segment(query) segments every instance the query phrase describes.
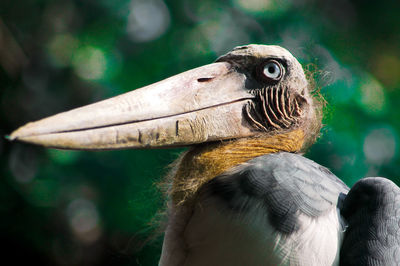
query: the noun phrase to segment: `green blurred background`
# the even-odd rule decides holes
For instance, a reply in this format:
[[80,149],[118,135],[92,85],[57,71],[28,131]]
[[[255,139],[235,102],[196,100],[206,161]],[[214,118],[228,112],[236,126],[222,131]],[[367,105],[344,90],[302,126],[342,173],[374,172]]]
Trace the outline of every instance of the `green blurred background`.
[[[317,80],[328,103],[321,137],[308,153],[308,157],[329,168],[350,186],[358,179],[367,176],[385,176],[399,184],[400,86],[400,1],[300,0],[233,0],[229,1],[189,0],[85,0],[62,1],[58,0],[1,0],[0,5],[0,135],[4,136],[24,123],[138,88],[200,65],[209,63],[235,46],[251,43],[276,44],[286,47],[305,65],[312,63],[320,70]],[[1,169],[0,190],[0,240],[2,260],[10,259],[16,264],[37,262],[43,265],[155,265],[159,259],[162,237],[154,237],[154,219],[164,202],[154,184],[167,172],[167,167],[182,150],[135,150],[92,152],[50,150],[19,143],[12,143],[0,138]]]

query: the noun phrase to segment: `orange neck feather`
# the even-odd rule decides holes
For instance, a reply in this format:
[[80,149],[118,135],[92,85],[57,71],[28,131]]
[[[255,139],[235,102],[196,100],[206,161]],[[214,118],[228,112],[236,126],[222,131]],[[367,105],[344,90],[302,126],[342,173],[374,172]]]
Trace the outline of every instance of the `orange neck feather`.
[[173,184],[170,192],[173,203],[177,205],[191,201],[200,187],[206,182],[230,169],[251,159],[263,155],[282,151],[293,152],[301,150],[304,142],[304,132],[299,129],[294,131],[277,135],[252,138],[237,139],[235,140],[196,146],[185,153],[178,160],[176,169],[173,174]]

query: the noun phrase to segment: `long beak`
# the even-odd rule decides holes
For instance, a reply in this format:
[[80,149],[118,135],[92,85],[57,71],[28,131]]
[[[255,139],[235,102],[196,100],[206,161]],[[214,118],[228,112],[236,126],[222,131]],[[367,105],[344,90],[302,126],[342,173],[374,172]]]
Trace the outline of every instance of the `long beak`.
[[198,143],[250,136],[254,133],[243,118],[243,107],[254,97],[245,88],[246,76],[235,71],[231,64],[226,62],[220,62],[193,69],[156,83],[103,101],[65,112],[25,125],[12,133],[9,138],[54,148],[69,149],[109,149],[132,148],[145,148],[169,146],[184,146]]

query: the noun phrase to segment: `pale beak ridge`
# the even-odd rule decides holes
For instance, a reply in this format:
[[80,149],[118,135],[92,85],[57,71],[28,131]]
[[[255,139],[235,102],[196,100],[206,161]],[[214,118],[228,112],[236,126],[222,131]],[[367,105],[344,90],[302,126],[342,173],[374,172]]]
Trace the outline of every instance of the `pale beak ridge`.
[[153,84],[103,101],[65,112],[27,124],[12,133],[8,139],[22,141],[55,148],[68,149],[108,149],[131,148],[145,148],[171,146],[185,146],[205,142],[251,136],[255,134],[243,117],[243,108],[254,97],[245,87],[246,76],[236,71],[229,62],[219,62],[194,69]]

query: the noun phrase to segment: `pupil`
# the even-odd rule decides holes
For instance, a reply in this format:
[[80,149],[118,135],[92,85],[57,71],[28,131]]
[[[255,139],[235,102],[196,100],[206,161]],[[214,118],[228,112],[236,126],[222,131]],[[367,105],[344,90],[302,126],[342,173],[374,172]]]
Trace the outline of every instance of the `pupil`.
[[270,73],[274,73],[275,72],[275,68],[273,66],[269,66],[268,69],[268,70]]

